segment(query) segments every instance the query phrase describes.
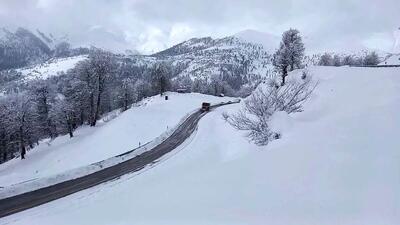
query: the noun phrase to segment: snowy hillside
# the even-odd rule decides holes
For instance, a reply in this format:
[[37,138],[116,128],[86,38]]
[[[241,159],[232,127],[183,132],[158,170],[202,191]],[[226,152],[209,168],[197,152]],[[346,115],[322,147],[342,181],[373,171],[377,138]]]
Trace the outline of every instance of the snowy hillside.
[[5,69],[18,68],[23,66],[30,65],[45,61],[50,58],[51,53],[51,49],[38,37],[34,34],[28,30],[22,28],[18,28],[15,32],[10,31],[4,28],[0,28],[0,70]]
[[[203,101],[207,101],[213,103],[230,100],[232,98],[224,98],[198,94],[184,94],[168,93],[170,99],[165,102],[164,97],[157,96],[148,98],[141,102],[137,103],[138,107],[134,107],[109,122],[103,122],[98,128],[84,127],[78,129],[73,139],[69,139],[68,135],[60,137],[49,143],[48,140],[43,142],[38,146],[28,152],[28,160],[22,161],[19,159],[15,159],[0,165],[0,187],[3,187],[36,179],[54,175],[106,159],[133,149],[150,141],[169,129],[173,128],[186,114],[200,107]],[[113,112],[111,115],[105,118],[106,121],[113,117]]]
[[16,70],[20,72],[21,72],[24,77],[25,80],[40,79],[46,79],[50,77],[50,76],[54,76],[62,72],[65,72],[70,69],[74,68],[77,63],[83,60],[87,59],[87,55],[78,55],[80,56],[76,56],[64,58],[57,58],[49,60],[41,64],[39,64],[26,68]]
[[391,55],[385,59],[382,63],[379,64],[382,65],[400,65],[400,54],[393,54]]
[[[198,131],[166,160],[144,173],[127,175],[120,179],[2,219],[3,224],[120,224],[255,224],[300,225],[304,224],[347,225],[369,225],[382,224],[395,225],[399,223],[400,183],[399,179],[400,163],[399,145],[400,121],[398,114],[400,107],[400,78],[398,68],[311,67],[310,71],[320,83],[309,102],[305,105],[304,112],[288,116],[283,114],[273,120],[282,132],[282,139],[274,141],[266,147],[258,147],[248,142],[244,137],[244,133],[236,131],[222,119],[222,111],[236,112],[241,105],[234,105],[220,108],[204,117],[200,122]],[[151,129],[162,131],[169,122],[153,116],[165,115],[167,103],[155,99],[147,106],[133,109],[92,133],[82,134],[69,144],[50,147],[53,151],[39,150],[31,153],[33,166],[24,166],[16,161],[2,167],[2,175],[7,174],[8,183],[16,177],[32,173],[32,169],[60,168],[77,163],[70,153],[75,152],[87,162],[97,157],[102,158],[116,153],[126,147],[126,143],[134,145],[141,140],[147,140],[155,134]],[[192,99],[201,95],[176,95],[178,106],[192,104]],[[83,139],[99,140],[94,150],[89,150]],[[55,161],[56,154],[46,153],[56,151],[63,156]],[[289,76],[300,76],[301,71],[296,71]],[[186,110],[181,113],[174,113],[173,117],[180,117]],[[141,125],[150,129],[138,129]],[[55,163],[49,165],[49,158]],[[155,125],[154,121],[164,123]],[[116,146],[121,140],[123,144]],[[112,153],[104,151],[112,149]],[[153,113],[149,115],[150,108]]]
[[261,44],[248,42],[233,36],[219,39],[213,39],[209,37],[203,38],[194,38],[155,54],[151,56],[161,60],[170,60],[181,69],[179,77],[189,77],[193,80],[198,79],[209,79],[214,75],[218,75],[234,77],[244,80],[243,83],[252,83],[262,77],[267,76],[271,71],[271,57],[272,53],[265,50]]

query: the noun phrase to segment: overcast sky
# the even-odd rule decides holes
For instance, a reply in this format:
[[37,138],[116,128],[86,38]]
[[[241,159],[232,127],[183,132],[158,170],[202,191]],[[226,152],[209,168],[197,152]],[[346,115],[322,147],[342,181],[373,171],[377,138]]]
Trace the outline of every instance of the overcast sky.
[[395,30],[400,27],[400,0],[332,0],[328,1],[314,0],[241,0],[89,0],[0,0],[0,26],[11,28],[19,26],[28,28],[32,30],[37,29],[59,35],[68,34],[70,41],[75,45],[85,45],[94,44],[111,49],[136,49],[144,53],[148,53],[163,49],[190,38],[207,36],[220,37],[231,35],[243,30],[252,29],[281,36],[282,31],[292,27],[299,29],[303,35],[309,51],[335,51],[366,47],[391,51],[393,47]]

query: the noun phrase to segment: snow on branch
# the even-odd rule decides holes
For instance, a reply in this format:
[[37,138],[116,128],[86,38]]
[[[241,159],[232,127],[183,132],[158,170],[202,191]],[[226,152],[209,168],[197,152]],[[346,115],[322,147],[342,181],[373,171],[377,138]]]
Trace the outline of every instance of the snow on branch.
[[267,145],[272,140],[281,136],[277,133],[271,130],[269,126],[270,117],[277,111],[286,111],[288,114],[302,111],[302,105],[310,96],[317,85],[310,77],[301,81],[297,80],[292,80],[287,82],[285,86],[279,86],[272,82],[268,83],[266,86],[260,87],[250,96],[244,101],[244,106],[238,113],[230,115],[224,114],[224,118],[234,127],[239,130],[243,130],[248,131],[247,136],[249,139],[258,145]]

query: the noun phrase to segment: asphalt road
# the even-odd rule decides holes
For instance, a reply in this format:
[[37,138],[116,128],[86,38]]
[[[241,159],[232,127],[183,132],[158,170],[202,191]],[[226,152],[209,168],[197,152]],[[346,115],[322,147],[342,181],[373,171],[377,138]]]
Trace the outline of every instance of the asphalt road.
[[[147,165],[156,161],[161,157],[173,150],[185,141],[193,132],[196,128],[199,121],[207,112],[203,112],[199,110],[188,117],[177,129],[174,133],[163,142],[152,149],[131,159],[88,175],[75,179],[63,182],[47,187],[0,200],[0,218],[31,208],[35,207],[80,191],[117,178],[125,174],[135,172],[141,170]],[[229,102],[211,106],[211,109],[225,105],[236,103],[234,102]]]

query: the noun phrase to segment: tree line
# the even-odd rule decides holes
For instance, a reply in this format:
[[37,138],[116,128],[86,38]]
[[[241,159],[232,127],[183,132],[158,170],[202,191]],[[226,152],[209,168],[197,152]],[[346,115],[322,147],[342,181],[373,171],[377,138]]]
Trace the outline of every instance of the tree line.
[[[71,137],[75,136],[74,131],[80,126],[85,124],[94,127],[102,115],[117,109],[127,110],[132,104],[148,96],[162,93],[169,89],[170,72],[167,64],[157,64],[150,68],[141,68],[123,60],[119,60],[115,55],[99,49],[95,49],[90,52],[88,59],[78,63],[75,68],[61,75],[52,77],[46,80],[37,80],[29,82],[13,82],[0,99],[0,145],[1,161],[6,161],[16,155],[20,155],[21,159],[25,158],[27,150],[31,149],[43,139],[47,138],[51,140],[60,135],[67,134]],[[8,71],[3,73],[6,81],[15,77],[19,77],[18,73]]]
[[380,61],[379,57],[376,52],[372,51],[373,52],[366,53],[363,55],[354,55],[350,54],[346,55],[341,55],[329,53],[325,53],[321,55],[319,60],[318,65],[323,66],[342,66],[346,65],[351,66],[370,66],[377,65],[381,62]]
[[104,50],[92,48],[87,59],[80,62],[72,69],[44,80],[37,80],[26,82],[21,81],[22,74],[14,70],[0,71],[0,89],[2,93],[0,97],[0,163],[18,156],[25,158],[27,151],[38,145],[40,140],[47,139],[52,140],[61,135],[67,134],[72,138],[76,129],[83,125],[95,127],[99,119],[105,114],[118,109],[124,111],[129,109],[133,103],[140,101],[144,98],[180,88],[185,88],[190,92],[197,92],[206,94],[217,95],[223,94],[233,96],[251,94],[252,86],[243,86],[250,79],[262,79],[253,75],[236,76],[234,68],[224,69],[208,78],[195,78],[178,76],[183,69],[182,65],[176,65],[168,61],[156,61],[150,64],[140,64],[133,61],[129,58],[113,54]]

